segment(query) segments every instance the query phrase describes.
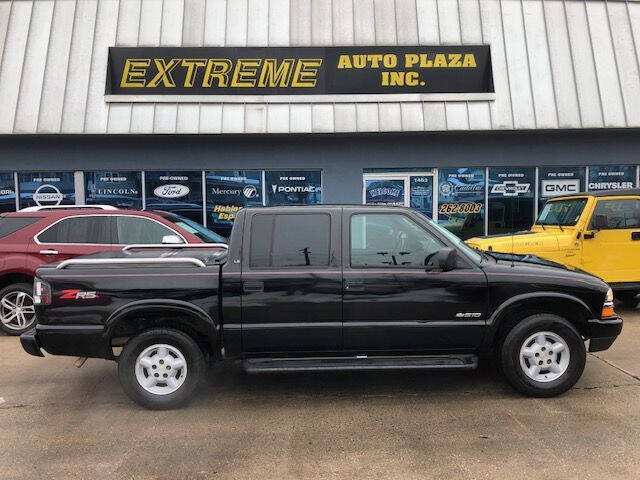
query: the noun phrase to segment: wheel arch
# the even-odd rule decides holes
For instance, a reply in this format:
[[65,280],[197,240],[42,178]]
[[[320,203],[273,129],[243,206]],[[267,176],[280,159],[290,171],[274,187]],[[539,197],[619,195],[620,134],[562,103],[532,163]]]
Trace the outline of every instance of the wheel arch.
[[33,284],[34,276],[21,271],[16,270],[3,273],[0,277],[0,290],[10,285],[18,283],[22,283]]
[[588,337],[588,320],[594,316],[587,304],[577,297],[567,294],[556,292],[540,292],[535,294],[519,295],[508,300],[498,307],[488,321],[488,327],[490,332],[483,345],[484,349],[490,350],[499,345],[513,327],[526,318],[532,315],[545,313],[557,315],[569,321],[583,337]]
[[106,340],[111,347],[121,347],[132,337],[146,330],[153,328],[171,328],[181,331],[194,339],[205,353],[212,354],[215,358],[219,358],[221,349],[220,340],[220,324],[204,310],[199,307],[188,302],[176,300],[159,300],[143,300],[130,303],[116,310],[106,321],[104,333]]

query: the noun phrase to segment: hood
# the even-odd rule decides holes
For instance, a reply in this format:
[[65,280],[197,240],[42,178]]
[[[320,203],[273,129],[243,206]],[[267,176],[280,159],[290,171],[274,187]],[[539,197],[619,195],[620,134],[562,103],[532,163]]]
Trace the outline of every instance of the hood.
[[551,228],[547,226],[546,230],[537,230],[518,232],[513,234],[499,235],[493,235],[471,238],[465,242],[471,247],[486,251],[512,253],[522,253],[532,251],[537,253],[554,252],[572,240],[574,236],[574,230],[566,228],[562,231],[555,227]]

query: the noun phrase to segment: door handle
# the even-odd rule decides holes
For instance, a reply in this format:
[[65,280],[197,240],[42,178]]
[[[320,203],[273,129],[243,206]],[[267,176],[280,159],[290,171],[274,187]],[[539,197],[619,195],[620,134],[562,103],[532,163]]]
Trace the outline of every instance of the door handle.
[[244,282],[243,287],[243,291],[246,293],[251,293],[264,292],[264,283],[262,282]]
[[352,292],[357,291],[364,291],[365,287],[363,282],[345,282],[345,290]]
[[40,250],[39,253],[45,255],[57,255],[59,252],[57,250],[49,249],[43,249],[45,250]]
[[632,232],[631,235],[631,240],[634,241],[640,241],[640,232]]

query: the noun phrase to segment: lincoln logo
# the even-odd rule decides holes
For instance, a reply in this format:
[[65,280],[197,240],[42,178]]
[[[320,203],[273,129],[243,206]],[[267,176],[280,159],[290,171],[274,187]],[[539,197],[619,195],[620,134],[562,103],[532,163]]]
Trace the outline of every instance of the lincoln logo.
[[161,198],[168,198],[170,199],[183,197],[187,195],[190,191],[189,187],[183,185],[175,184],[168,184],[166,185],[162,185],[154,189],[154,195]]

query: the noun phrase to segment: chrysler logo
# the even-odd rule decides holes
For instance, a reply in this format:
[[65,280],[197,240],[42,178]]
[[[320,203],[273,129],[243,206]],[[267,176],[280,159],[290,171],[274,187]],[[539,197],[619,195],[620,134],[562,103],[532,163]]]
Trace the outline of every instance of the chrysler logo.
[[166,198],[170,199],[183,197],[187,195],[190,191],[189,187],[183,185],[175,184],[168,184],[166,185],[162,185],[154,189],[154,195],[161,198]]
[[60,204],[64,198],[64,196],[56,186],[49,184],[44,184],[39,187],[33,194],[33,199],[37,205],[42,206],[55,206]]

